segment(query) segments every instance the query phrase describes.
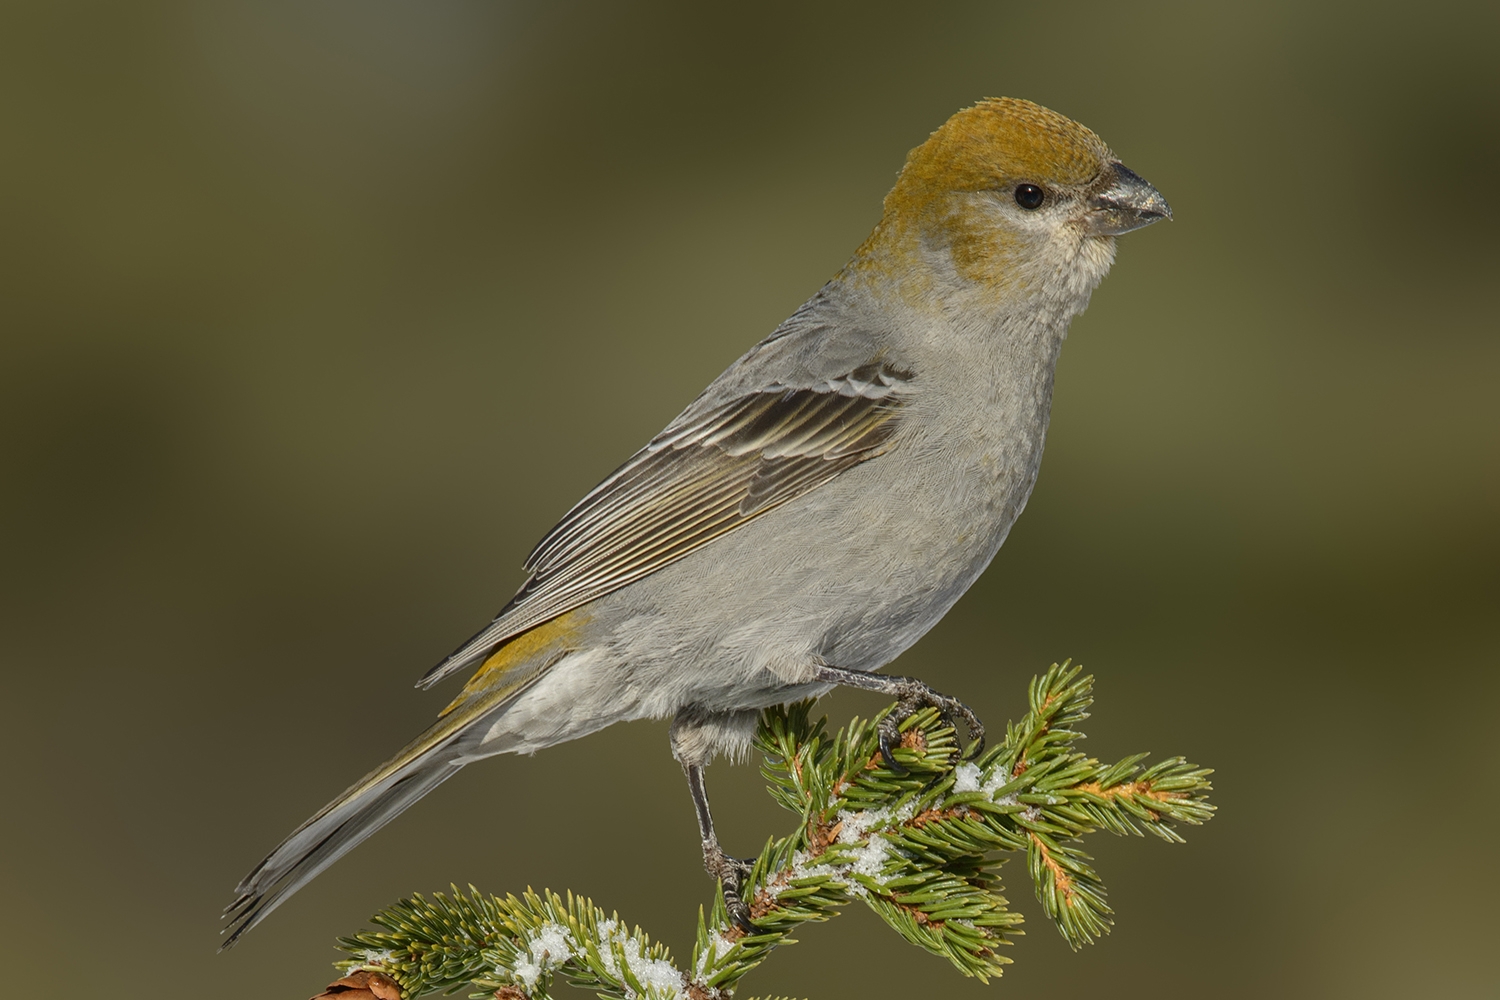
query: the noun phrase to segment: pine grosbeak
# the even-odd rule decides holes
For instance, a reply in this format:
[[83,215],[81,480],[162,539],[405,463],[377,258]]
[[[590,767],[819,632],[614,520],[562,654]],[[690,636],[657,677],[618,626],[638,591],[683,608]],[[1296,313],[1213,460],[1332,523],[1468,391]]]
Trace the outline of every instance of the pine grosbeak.
[[1058,354],[1067,329],[1113,263],[1115,236],[1171,216],[1162,195],[1117,160],[1097,135],[1064,117],[1027,101],[993,98],[957,113],[908,156],[874,230],[843,269],[769,336],[729,367],[656,437],[578,503],[527,559],[528,580],[497,617],[423,679],[424,688],[477,663],[478,670],[430,728],[299,827],[244,879],[230,908],[227,945],[335,860],[471,761],[499,753],[531,753],[623,720],[671,717],[671,749],[688,774],[709,871],[723,880],[734,919],[749,921],[735,890],[744,869],[718,847],[703,786],[703,768],[716,754],[743,755],[762,709],[849,685],[893,695],[900,703],[881,733],[887,754],[899,719],[926,704],[963,718],[977,747],[983,730],[968,708],[915,680],[876,673],[934,626],[991,561],[1028,499],[1042,455]]

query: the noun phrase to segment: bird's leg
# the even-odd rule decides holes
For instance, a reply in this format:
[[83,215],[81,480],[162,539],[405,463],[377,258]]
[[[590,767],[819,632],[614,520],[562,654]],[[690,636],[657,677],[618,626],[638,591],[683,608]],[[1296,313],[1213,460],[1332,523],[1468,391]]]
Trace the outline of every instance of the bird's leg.
[[822,664],[817,667],[816,680],[880,693],[897,698],[897,706],[880,721],[878,729],[880,753],[888,768],[902,774],[906,770],[896,762],[892,754],[893,748],[900,745],[900,723],[924,707],[936,707],[946,723],[956,729],[955,717],[962,719],[968,732],[970,745],[967,757],[972,760],[984,750],[985,732],[983,724],[969,707],[956,699],[937,692],[916,678],[878,674]]
[[748,934],[759,933],[752,922],[748,904],[741,896],[745,880],[751,872],[752,863],[726,855],[721,847],[715,832],[705,787],[702,765],[685,763],[683,765],[696,811],[700,831],[705,870],[721,883],[728,916],[735,925]]

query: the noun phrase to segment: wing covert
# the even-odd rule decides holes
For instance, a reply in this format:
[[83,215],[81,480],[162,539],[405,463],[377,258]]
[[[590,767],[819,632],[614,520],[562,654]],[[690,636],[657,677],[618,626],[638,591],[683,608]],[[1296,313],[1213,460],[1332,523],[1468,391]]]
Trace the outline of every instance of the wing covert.
[[874,361],[837,378],[802,387],[773,384],[672,424],[580,501],[537,545],[524,564],[530,578],[493,622],[422,679],[422,686],[430,685],[492,650],[497,644],[562,613],[644,577],[775,507],[821,486],[853,466],[885,452],[912,388],[912,373]]

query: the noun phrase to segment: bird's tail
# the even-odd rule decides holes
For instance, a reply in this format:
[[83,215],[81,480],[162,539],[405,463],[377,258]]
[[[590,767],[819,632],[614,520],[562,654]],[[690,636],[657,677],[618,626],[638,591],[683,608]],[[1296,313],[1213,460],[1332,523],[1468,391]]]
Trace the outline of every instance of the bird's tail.
[[446,716],[379,768],[364,777],[296,829],[236,886],[237,898],[224,910],[227,936],[219,951],[232,947],[237,939],[318,874],[452,775],[463,765],[462,754],[457,745],[464,730]]
[[[561,645],[570,633],[567,615],[509,642],[496,651],[431,727],[389,760],[356,783],[295,830],[237,885],[237,897],[224,912],[226,938],[220,950],[225,950],[306,883],[471,761],[488,723],[534,684],[567,650]],[[500,751],[490,749],[479,756]]]

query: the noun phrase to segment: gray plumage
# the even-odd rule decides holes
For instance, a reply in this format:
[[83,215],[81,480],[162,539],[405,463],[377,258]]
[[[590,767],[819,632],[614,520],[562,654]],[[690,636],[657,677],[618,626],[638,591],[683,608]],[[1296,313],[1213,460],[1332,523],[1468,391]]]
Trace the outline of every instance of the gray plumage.
[[[988,565],[1028,500],[1042,458],[1057,358],[1066,331],[1112,263],[1115,235],[1169,214],[1160,195],[1115,160],[1091,132],[1031,104],[990,101],[953,118],[984,113],[959,139],[989,127],[993,184],[975,187],[966,160],[932,181],[927,160],[958,157],[935,137],[914,152],[875,232],[847,267],[772,334],[735,362],[654,439],[572,509],[528,557],[529,580],[493,622],[422,679],[424,687],[482,661],[484,665],[432,728],[294,832],[238,885],[226,946],[332,862],[467,762],[498,753],[530,753],[629,719],[672,717],[672,751],[689,769],[746,751],[759,710],[828,691],[821,666],[874,672],[929,631]],[[1042,187],[1042,207],[1023,205],[1020,182]],[[1036,137],[1073,144],[1059,154]],[[718,846],[705,820],[705,852]]]

